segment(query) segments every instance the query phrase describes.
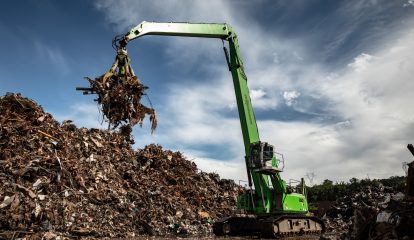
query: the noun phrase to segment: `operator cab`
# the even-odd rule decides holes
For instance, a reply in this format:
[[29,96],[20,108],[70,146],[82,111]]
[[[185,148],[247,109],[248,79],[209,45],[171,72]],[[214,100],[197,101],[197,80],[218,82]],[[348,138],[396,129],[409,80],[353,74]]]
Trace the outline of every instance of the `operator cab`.
[[277,160],[274,153],[274,146],[269,144],[266,142],[257,142],[259,143],[252,144],[251,147],[250,159],[249,164],[253,170],[253,171],[258,172],[264,174],[271,175],[280,172],[284,171],[283,170],[277,166]]

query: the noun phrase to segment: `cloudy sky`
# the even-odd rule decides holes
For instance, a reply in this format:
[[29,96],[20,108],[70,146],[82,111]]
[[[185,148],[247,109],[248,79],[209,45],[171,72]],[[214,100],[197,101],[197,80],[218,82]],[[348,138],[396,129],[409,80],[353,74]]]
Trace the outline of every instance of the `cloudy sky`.
[[[233,26],[238,35],[248,81],[262,140],[274,144],[277,150],[285,155],[285,171],[282,177],[297,179],[306,175],[315,175],[314,183],[327,179],[344,182],[351,178],[380,178],[404,174],[401,163],[414,160],[406,148],[407,143],[414,143],[414,0],[283,1],[265,0],[244,1],[124,0],[80,1],[19,0],[3,2],[0,11],[0,94],[19,92],[35,100],[60,121],[71,118],[77,126],[107,128],[92,97],[75,91],[75,86],[86,86],[85,76],[96,77],[108,70],[116,55],[110,43],[114,36],[125,32],[142,21],[176,22],[226,22]],[[231,77],[227,68],[220,40],[212,39],[147,36],[130,43],[128,49],[134,70],[143,83],[150,87],[148,94],[159,115],[159,127],[152,136],[147,121],[142,128],[133,128],[137,148],[155,142],[169,149],[178,150],[197,163],[201,170],[220,173],[222,177],[245,181],[244,150]]]

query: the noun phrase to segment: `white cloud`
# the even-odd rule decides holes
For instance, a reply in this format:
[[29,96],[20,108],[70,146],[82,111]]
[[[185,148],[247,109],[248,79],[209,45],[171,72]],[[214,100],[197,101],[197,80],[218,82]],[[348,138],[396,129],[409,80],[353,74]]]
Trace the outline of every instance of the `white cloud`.
[[230,84],[225,87],[221,87],[220,91],[210,91],[210,84],[201,84],[195,87],[187,87],[177,85],[171,88],[171,92],[168,93],[168,98],[165,104],[166,111],[160,114],[159,121],[167,126],[165,131],[156,131],[163,142],[167,142],[173,140],[181,145],[197,144],[200,145],[205,144],[234,143],[236,146],[227,149],[232,152],[238,152],[234,149],[242,149],[242,143],[239,120],[238,121],[236,112],[231,118],[226,118],[221,115],[219,111],[227,111],[227,106],[232,103],[235,99],[228,99],[227,95],[235,98]]
[[250,92],[251,99],[254,100],[259,99],[265,96],[266,94],[266,92],[264,90],[260,89],[252,89]]
[[403,7],[413,7],[414,5],[414,0],[407,0],[403,5]]
[[274,93],[270,97],[268,93],[262,89],[252,89],[250,92],[251,100],[253,105],[255,109],[266,109],[264,110],[274,109],[277,107],[278,101]]
[[335,103],[335,110],[346,119],[346,128],[336,129],[339,134],[336,139],[342,142],[337,151],[347,169],[354,169],[353,174],[363,178],[364,171],[372,177],[383,177],[387,175],[401,175],[401,162],[406,154],[405,145],[412,141],[414,121],[414,111],[411,106],[413,99],[414,84],[411,80],[414,73],[414,48],[411,44],[414,40],[414,32],[411,28],[407,33],[394,42],[393,46],[376,54],[375,60],[366,65],[364,61],[359,61],[358,67],[363,66],[364,71],[351,71],[339,76],[334,81],[326,81],[321,85],[321,93]]
[[295,103],[296,99],[301,95],[300,92],[293,90],[295,91],[286,91],[283,93],[283,97],[285,101],[286,105],[291,106]]
[[373,59],[374,57],[371,55],[364,53],[362,53],[353,60],[355,61],[347,65],[352,68],[354,71],[359,72],[363,71],[363,70],[367,69],[370,63]]

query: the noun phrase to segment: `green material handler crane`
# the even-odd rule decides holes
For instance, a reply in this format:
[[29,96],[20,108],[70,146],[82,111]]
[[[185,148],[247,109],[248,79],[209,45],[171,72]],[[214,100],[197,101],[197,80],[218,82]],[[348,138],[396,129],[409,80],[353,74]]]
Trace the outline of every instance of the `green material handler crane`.
[[245,148],[245,160],[250,190],[238,197],[237,204],[239,211],[233,215],[216,221],[213,227],[213,231],[217,236],[229,235],[233,236],[248,235],[256,235],[264,237],[278,237],[307,234],[320,234],[324,229],[323,222],[309,213],[304,180],[300,183],[301,189],[295,193],[290,191],[285,182],[280,176],[281,168],[273,146],[265,142],[260,141],[258,130],[247,84],[247,80],[240,54],[237,35],[229,24],[203,23],[168,23],[142,22],[124,35],[115,38],[114,42],[118,52],[126,52],[126,45],[132,40],[147,35],[179,36],[190,37],[217,38],[227,42],[229,49],[223,47],[229,70],[232,75]]

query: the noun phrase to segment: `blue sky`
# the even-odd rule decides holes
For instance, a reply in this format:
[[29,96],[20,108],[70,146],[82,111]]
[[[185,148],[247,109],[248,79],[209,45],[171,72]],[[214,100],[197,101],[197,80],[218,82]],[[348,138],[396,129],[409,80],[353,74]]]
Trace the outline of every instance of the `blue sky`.
[[[92,96],[85,96],[74,90],[76,86],[86,86],[85,76],[93,77],[102,74],[109,69],[116,55],[110,43],[114,36],[125,32],[142,21],[215,22],[228,22],[237,32],[262,140],[272,143],[285,157],[285,178],[299,178],[309,173],[315,173],[315,182],[328,178],[334,180],[347,180],[353,177],[384,177],[403,174],[402,163],[413,160],[404,146],[414,141],[414,111],[412,107],[414,87],[414,0],[324,1],[320,0],[298,1],[217,1],[160,1],[107,0],[97,1],[22,1],[5,1],[0,9],[0,94],[19,92],[35,100],[60,121],[71,118],[78,126],[106,128],[106,124],[100,125],[102,118]],[[135,72],[144,84],[150,87],[148,93],[159,116],[159,127],[152,136],[147,121],[142,128],[134,128],[136,146],[141,147],[154,141],[169,149],[182,151],[203,170],[219,172],[224,178],[245,179],[242,139],[230,74],[227,70],[220,40],[153,36],[146,36],[129,44],[128,49]]]

